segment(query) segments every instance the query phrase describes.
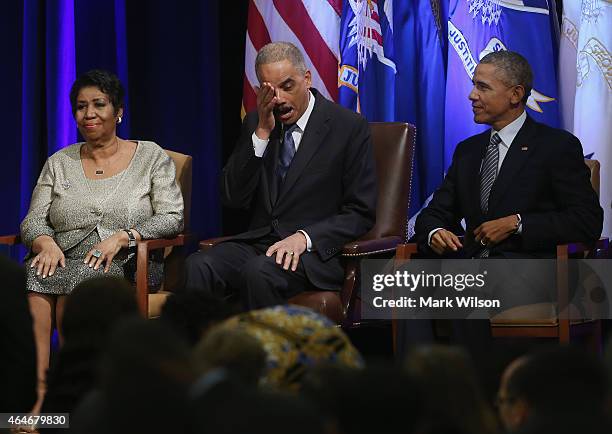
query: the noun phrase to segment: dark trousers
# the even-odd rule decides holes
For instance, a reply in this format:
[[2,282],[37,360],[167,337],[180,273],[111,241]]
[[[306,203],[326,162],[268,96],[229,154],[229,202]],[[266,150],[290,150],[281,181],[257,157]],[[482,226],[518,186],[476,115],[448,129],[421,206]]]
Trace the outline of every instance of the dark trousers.
[[307,279],[303,265],[300,260],[296,271],[284,270],[281,265],[276,264],[276,254],[269,257],[265,255],[266,250],[280,238],[267,237],[253,242],[236,241],[230,241],[219,244],[207,250],[197,252],[189,256],[186,261],[185,288],[189,290],[201,290],[222,297],[239,294],[246,310],[255,309],[286,303],[289,298],[307,289],[310,285]]
[[[403,360],[410,351],[419,346],[433,344],[443,340],[451,344],[464,347],[471,355],[474,360],[479,360],[490,351],[492,338],[489,319],[461,319],[443,320],[421,319],[405,319],[397,321],[396,352],[397,357]],[[466,259],[464,252],[460,251],[456,253],[450,253],[445,256],[446,259]],[[437,256],[417,255],[413,259],[441,259]],[[443,339],[436,335],[436,329],[443,329],[447,336]],[[429,272],[433,273],[440,272],[437,262],[433,262],[434,266]]]

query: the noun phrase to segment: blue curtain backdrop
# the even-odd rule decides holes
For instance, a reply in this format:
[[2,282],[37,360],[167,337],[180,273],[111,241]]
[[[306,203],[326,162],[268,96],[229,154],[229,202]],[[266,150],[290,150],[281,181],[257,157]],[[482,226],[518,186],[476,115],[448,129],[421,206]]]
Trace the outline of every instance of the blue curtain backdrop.
[[69,105],[69,89],[76,76],[93,68],[108,69],[119,76],[127,92],[125,116],[117,134],[124,138],[153,140],[165,148],[192,155],[194,160],[191,230],[203,238],[220,233],[220,214],[218,179],[221,162],[219,99],[217,2],[190,2],[184,5],[158,0],[145,1],[107,0],[25,0],[5,3],[0,18],[0,47],[4,61],[0,70],[3,100],[0,110],[0,127],[3,134],[1,181],[3,204],[0,219],[0,234],[15,233],[28,208],[32,189],[47,156],[79,139]]

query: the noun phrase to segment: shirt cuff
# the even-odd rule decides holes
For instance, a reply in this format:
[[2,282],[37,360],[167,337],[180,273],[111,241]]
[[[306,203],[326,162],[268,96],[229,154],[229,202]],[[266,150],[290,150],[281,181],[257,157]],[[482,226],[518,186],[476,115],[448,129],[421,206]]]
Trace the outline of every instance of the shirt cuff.
[[518,219],[518,227],[515,233],[518,234],[522,234],[522,219],[520,215],[520,214],[517,213],[516,215]]
[[256,157],[262,157],[265,151],[269,141],[269,139],[260,139],[254,132],[252,135],[252,141],[254,152]]
[[428,236],[428,242],[427,240],[428,246],[432,247],[431,246],[431,239],[434,233],[444,228],[440,227],[438,228],[436,228],[431,231],[430,232]]
[[303,230],[296,231],[304,235],[306,239],[307,245],[306,251],[310,252],[312,251],[312,243],[310,238],[308,234]]

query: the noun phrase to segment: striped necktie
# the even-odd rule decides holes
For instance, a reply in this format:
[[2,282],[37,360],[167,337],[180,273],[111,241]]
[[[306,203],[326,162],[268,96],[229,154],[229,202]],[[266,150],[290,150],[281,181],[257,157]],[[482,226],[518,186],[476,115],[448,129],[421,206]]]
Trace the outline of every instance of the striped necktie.
[[279,184],[280,185],[284,179],[288,170],[292,160],[296,152],[294,140],[292,134],[297,128],[299,128],[297,124],[293,124],[285,129],[279,155],[279,162],[277,170],[278,170]]
[[501,140],[498,133],[494,133],[491,138],[483,161],[480,179],[480,201],[481,211],[485,214],[488,212],[489,198],[492,187],[497,175],[499,158],[499,148],[498,146]]
[[[481,210],[485,215],[488,211],[490,193],[498,172],[499,152],[498,144],[502,141],[497,132],[495,132],[491,137],[489,144],[486,151],[482,166],[480,180],[480,204]],[[489,248],[485,247],[479,252],[478,257],[483,258],[488,257],[490,252]]]

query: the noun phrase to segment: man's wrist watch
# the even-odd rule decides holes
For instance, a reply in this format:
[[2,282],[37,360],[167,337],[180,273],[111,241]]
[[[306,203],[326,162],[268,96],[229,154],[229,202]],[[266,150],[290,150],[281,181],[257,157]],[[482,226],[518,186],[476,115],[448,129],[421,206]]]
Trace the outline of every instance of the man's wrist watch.
[[522,224],[522,220],[520,214],[515,214],[517,220],[515,224],[515,230],[512,232],[514,233],[518,233],[521,228]]
[[136,246],[136,241],[135,237],[133,233],[130,229],[123,229],[128,235],[129,238],[128,243],[128,249],[134,249]]

